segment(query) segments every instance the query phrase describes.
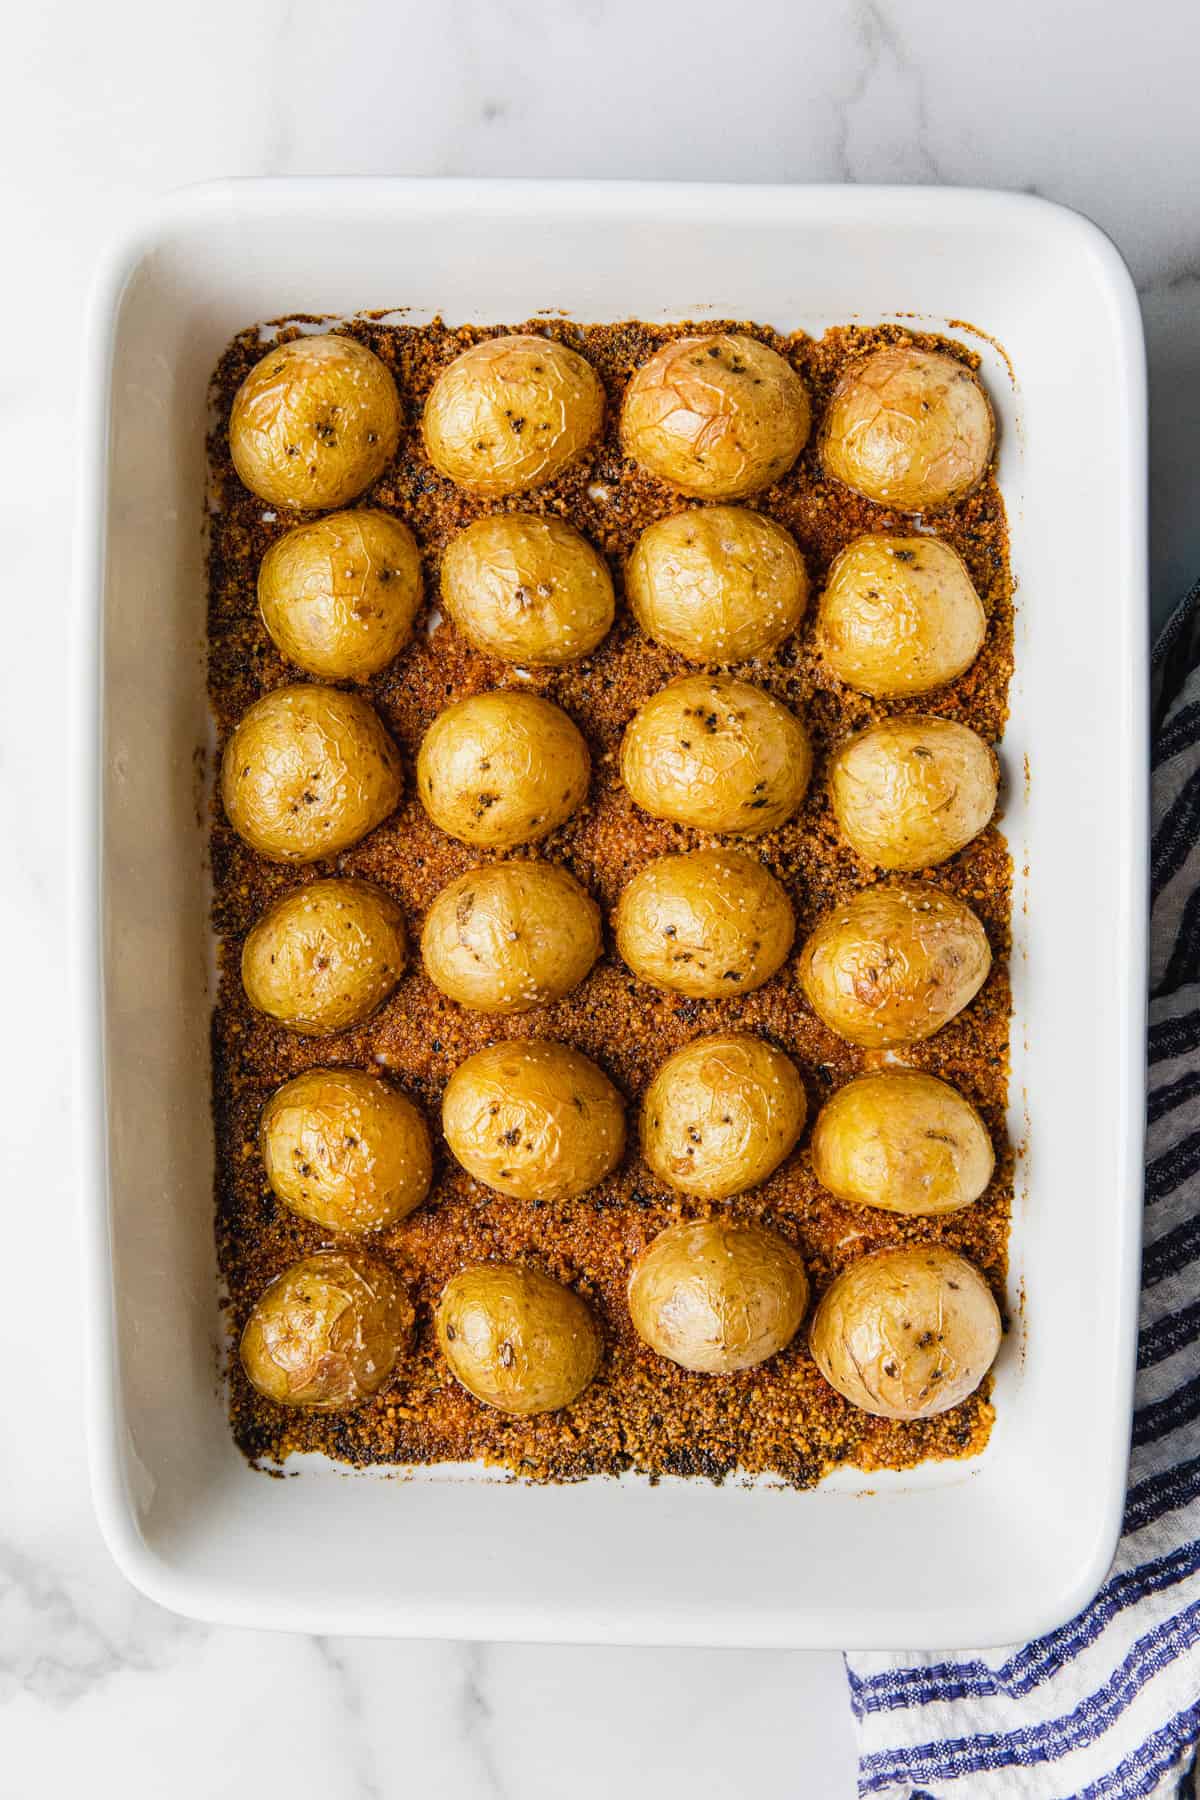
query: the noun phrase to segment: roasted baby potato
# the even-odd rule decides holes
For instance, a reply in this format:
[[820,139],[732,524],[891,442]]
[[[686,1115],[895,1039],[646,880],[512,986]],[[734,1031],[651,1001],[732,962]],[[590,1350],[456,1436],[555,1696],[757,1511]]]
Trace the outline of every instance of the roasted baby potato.
[[559,1000],[585,978],[602,949],[600,913],[592,899],[568,871],[544,861],[508,861],[484,865],[460,876],[439,893],[427,914],[420,947],[426,972],[439,990],[462,1005],[491,1014],[520,1013]]
[[599,1365],[602,1347],[599,1330],[587,1304],[568,1288],[537,1269],[493,1261],[462,1270],[446,1284],[436,1312],[438,1343],[453,1375],[473,1397],[504,1412],[526,1416],[569,1406],[589,1385]]
[[582,454],[600,432],[605,397],[597,374],[583,357],[559,342],[536,335],[511,335],[485,340],[464,351],[438,376],[425,407],[421,430],[433,467],[459,486],[485,496],[498,497],[534,489],[552,480]]
[[808,785],[813,757],[805,728],[792,712],[761,689],[729,677],[697,674],[676,679],[650,698],[637,712],[623,736],[620,759],[621,776],[633,800],[651,815],[711,832],[755,836],[774,830],[799,810]]
[[938,1244],[881,1250],[858,1259],[837,1277],[820,1302],[811,1325],[810,1350],[823,1376],[843,1397],[862,1410],[889,1419],[909,1421],[941,1414],[968,1397],[979,1385],[993,1363],[1001,1341],[1001,1316],[988,1286],[972,1264]]
[[494,1045],[472,1055],[454,1071],[443,1096],[443,1128],[450,1152],[473,1177],[498,1192],[522,1199],[563,1200],[577,1198],[603,1179],[620,1162],[625,1140],[624,1108],[620,1095],[602,1071],[586,1056],[567,1045],[547,1040],[515,1040]]
[[970,666],[984,645],[987,618],[964,562],[950,546],[932,537],[901,538],[867,535],[854,540],[834,561],[818,608],[816,642],[824,661],[837,678],[858,691],[880,698],[921,696],[954,680]]
[[625,590],[637,622],[648,637],[697,663],[738,663],[769,653],[798,627],[808,605],[808,580],[805,562],[792,536],[772,519],[746,508],[714,506],[692,509],[652,523],[639,537],[626,567]]
[[384,890],[364,881],[330,878],[292,889],[269,907],[246,937],[241,960],[242,982],[251,1005],[298,1035],[327,1035],[349,1029],[372,1015],[392,993],[405,966],[407,949],[403,918],[398,906]]
[[768,486],[789,470],[808,439],[811,407],[806,387],[790,364],[774,350],[745,335],[716,333],[668,341],[636,372],[627,386],[621,414],[621,435],[624,452],[653,475],[690,496],[710,500],[737,500]]
[[904,872],[933,867],[959,851],[985,828],[995,811],[998,787],[998,761],[989,746],[969,727],[942,718],[899,715],[871,726],[840,745],[830,761],[829,784],[833,809],[845,837],[860,856],[886,870]]
[[828,1099],[813,1128],[810,1149],[813,1172],[822,1185],[841,1200],[911,1216],[933,1216],[962,1208],[979,1199],[988,1186],[995,1162],[989,1132],[975,1108],[952,1086],[920,1070],[894,1068],[865,1074],[845,1084]]
[[795,1249],[777,1234],[758,1225],[706,1219],[674,1225],[658,1235],[635,1262],[627,1288],[631,1316],[638,1335],[659,1354],[689,1371],[719,1376],[758,1365],[786,1346],[800,1326],[808,1301],[808,1281],[803,1262]]
[[445,609],[460,631],[477,648],[517,665],[560,666],[583,657],[597,647],[614,621],[614,587],[605,560],[577,530],[559,517],[528,514],[492,514],[479,519],[449,541],[441,566],[441,592]]
[[586,797],[591,761],[583,738],[568,716],[551,702],[535,694],[501,690],[468,697],[446,708],[434,721],[421,744],[417,767],[418,795],[430,817],[446,834],[470,844],[501,850],[542,839],[568,819]]
[[385,1387],[411,1337],[415,1311],[403,1286],[384,1262],[357,1251],[329,1251],[306,1257],[290,1266],[265,1289],[247,1320],[240,1342],[240,1357],[244,1372],[257,1390],[281,1405],[326,1412],[349,1409]]
[[847,1041],[870,1049],[914,1044],[931,1036],[967,1006],[983,986],[992,962],[985,930],[974,912],[957,897],[922,882],[894,882],[867,887],[826,915],[807,940],[800,957],[799,977],[808,999],[823,1022]]
[[617,951],[630,968],[650,984],[694,998],[713,998],[750,991],[770,979],[786,958],[794,937],[794,915],[784,889],[757,859],[732,851],[703,850],[660,857],[645,866],[622,891],[615,914]]
[[953,357],[900,344],[882,348],[846,370],[836,388],[825,416],[821,442],[823,464],[831,475],[868,499],[904,512],[918,513],[956,504],[980,483],[990,462],[994,441],[994,419],[987,396],[974,372]]
[[274,1093],[260,1116],[259,1142],[267,1177],[273,1192],[292,1212],[334,1231],[358,1232],[376,1230],[408,1215],[426,1198],[432,1178],[431,1136],[422,1114],[411,1101],[368,1072],[354,1069],[314,1068],[295,1077]]
[[765,1182],[795,1146],[805,1121],[806,1107],[804,1088],[794,1063],[782,1052],[756,1035],[729,1031],[698,1038],[675,1053],[659,1068],[646,1092],[641,1115],[641,1147],[646,1162],[659,1178],[678,1191],[714,1200],[729,1198]]
[[403,418],[400,399],[388,368],[369,349],[348,336],[323,334],[302,336],[268,351],[243,381],[234,398],[229,425],[230,451],[236,472],[244,485],[270,505],[304,511],[341,507],[356,499],[377,479],[396,452]]
[[287,660],[323,681],[365,680],[386,666],[409,640],[422,597],[421,563],[417,543],[407,525],[383,512],[364,508],[329,515],[297,526],[270,546],[260,566],[257,588],[260,613],[270,637]]

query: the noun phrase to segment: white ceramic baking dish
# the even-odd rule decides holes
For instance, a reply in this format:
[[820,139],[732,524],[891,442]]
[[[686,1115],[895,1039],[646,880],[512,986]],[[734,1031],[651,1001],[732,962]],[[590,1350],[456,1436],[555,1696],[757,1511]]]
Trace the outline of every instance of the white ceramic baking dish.
[[[80,768],[74,828],[84,847],[76,886],[87,1412],[96,1507],[111,1551],[134,1584],[171,1608],[207,1619],[317,1631],[702,1644],[905,1647],[995,1644],[1056,1625],[1091,1594],[1105,1573],[1121,1518],[1131,1397],[1141,1191],[1146,740],[1145,399],[1140,321],[1127,271],[1107,239],[1078,216],[1022,195],[954,190],[298,180],[209,186],[171,197],[107,259],[92,303],[86,350],[78,607]],[[552,306],[584,320],[734,316],[791,328],[900,315],[951,330],[979,347],[1001,422],[1001,465],[1019,583],[1018,666],[1004,757],[1016,885],[1012,1137],[1020,1145],[1011,1294],[1016,1325],[997,1370],[995,1436],[980,1460],[870,1480],[846,1474],[812,1494],[754,1484],[624,1480],[542,1489],[460,1473],[397,1479],[310,1465],[285,1481],[250,1472],[230,1440],[219,1383],[208,1059],[210,952],[200,747],[206,743],[203,530],[207,378],[238,328],[294,310],[335,314],[387,306],[412,319],[515,321]]]

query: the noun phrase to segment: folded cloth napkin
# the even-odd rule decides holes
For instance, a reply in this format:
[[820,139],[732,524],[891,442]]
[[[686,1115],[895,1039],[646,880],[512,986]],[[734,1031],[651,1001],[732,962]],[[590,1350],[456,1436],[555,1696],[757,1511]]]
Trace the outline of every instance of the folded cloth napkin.
[[1200,659],[1197,655],[1200,583],[1160,638],[1155,657],[1158,696],[1153,751],[1149,1071],[1142,1292],[1131,1468],[1123,1532],[1111,1573],[1090,1605],[1070,1623],[1030,1644],[981,1653],[853,1654],[846,1661],[859,1750],[859,1792],[892,1800],[1107,1800],[1192,1794],[1191,1769],[1200,1732]]

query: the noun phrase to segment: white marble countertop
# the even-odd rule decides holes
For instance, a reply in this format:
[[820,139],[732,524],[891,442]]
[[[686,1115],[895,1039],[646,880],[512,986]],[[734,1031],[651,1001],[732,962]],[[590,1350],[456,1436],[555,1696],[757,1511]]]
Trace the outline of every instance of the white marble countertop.
[[[1111,232],[1129,260],[1142,297],[1152,368],[1153,605],[1159,618],[1200,568],[1200,218],[1195,199],[1200,143],[1195,8],[1179,0],[1116,9],[1021,0],[986,8],[927,0],[767,0],[742,8],[690,0],[349,0],[341,9],[303,0],[215,0],[185,11],[137,0],[50,0],[6,15],[0,143],[6,230],[0,456],[9,648],[0,672],[0,816],[8,852],[0,905],[15,1053],[3,1051],[5,1262],[0,1328],[8,1450],[0,1465],[0,1794],[51,1800],[79,1789],[137,1800],[224,1800],[269,1777],[305,1800],[382,1800],[415,1792],[525,1800],[745,1797],[756,1792],[842,1800],[853,1792],[851,1736],[839,1657],[825,1655],[578,1650],[314,1640],[208,1629],[171,1618],[131,1592],[108,1561],[90,1512],[77,1396],[76,1257],[64,989],[63,730],[47,701],[64,669],[79,333],[84,294],[98,250],[149,193],[214,175],[299,173],[579,175],[966,183],[1029,189],[1083,209]],[[52,1317],[46,1307],[50,1275],[63,1284]]]

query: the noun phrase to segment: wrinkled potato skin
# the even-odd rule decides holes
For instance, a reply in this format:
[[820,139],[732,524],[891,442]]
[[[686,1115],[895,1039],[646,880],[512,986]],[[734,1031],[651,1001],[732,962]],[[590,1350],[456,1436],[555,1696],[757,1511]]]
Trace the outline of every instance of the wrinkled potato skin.
[[450,705],[433,721],[420,747],[417,767],[418,795],[432,821],[448,835],[466,843],[493,849],[507,849],[544,838],[570,817],[586,797],[591,762],[581,733],[561,709],[539,695],[502,690],[472,696]]
[[695,662],[740,663],[770,652],[797,628],[807,609],[809,588],[806,564],[792,536],[774,520],[744,507],[694,508],[651,524],[641,535],[628,562],[625,579],[626,594],[638,624],[648,637]]
[[603,384],[585,359],[564,345],[536,335],[513,335],[485,340],[464,351],[440,374],[426,403],[421,425],[426,449],[435,468],[458,486],[483,496],[500,497],[537,488],[553,479],[590,445],[599,432],[604,410]]
[[994,1167],[994,1154],[988,1131],[976,1109],[950,1085],[920,1070],[894,1069],[868,1073],[848,1082],[831,1096],[818,1116],[809,1145],[813,1171],[822,1185],[841,1200],[910,1216],[938,1216],[974,1203],[985,1192]]
[[405,1289],[385,1264],[358,1251],[320,1252],[296,1262],[267,1287],[249,1317],[240,1341],[240,1358],[247,1377],[260,1393],[282,1405],[329,1412],[351,1408],[384,1388],[411,1336],[415,1313]]
[[621,892],[615,916],[617,953],[636,974],[654,986],[695,998],[712,998],[757,989],[779,969],[791,948],[795,925],[791,905],[782,887],[756,859],[736,852],[712,850],[662,856],[647,865]]
[[441,592],[445,609],[463,635],[477,648],[517,665],[559,667],[585,656],[599,645],[613,624],[615,605],[612,579],[604,559],[576,529],[560,518],[525,514],[495,514],[477,520],[449,542],[441,565]]
[[994,441],[994,419],[989,401],[974,372],[952,357],[903,345],[882,348],[844,372],[825,415],[821,447],[824,466],[831,475],[869,500],[914,514],[955,504],[980,484],[990,462]]
[[995,1359],[1001,1340],[1001,1316],[987,1285],[971,1263],[942,1247],[933,1244],[877,1251],[853,1262],[832,1284],[818,1306],[810,1332],[810,1350],[824,1378],[853,1405],[878,1417],[908,1421],[933,1417],[960,1403],[978,1387]]
[[437,895],[427,915],[420,945],[426,973],[440,991],[459,1004],[490,1014],[515,1014],[558,1001],[583,980],[602,952],[600,909],[570,873],[556,865],[539,861],[490,863],[458,877]]
[[270,1187],[283,1204],[300,1216],[334,1231],[355,1232],[376,1230],[408,1215],[426,1198],[432,1179],[431,1136],[422,1114],[411,1101],[361,1069],[314,1069],[301,1073],[275,1092],[262,1112],[259,1136],[260,1148]]
[[422,598],[421,562],[416,541],[408,527],[388,514],[364,508],[330,515],[298,525],[270,546],[260,565],[257,588],[260,613],[269,635],[286,660],[323,681],[365,680],[383,669],[409,640]]
[[292,889],[269,907],[246,937],[241,962],[243,985],[251,1005],[298,1035],[319,1036],[343,1031],[364,1021],[383,1004],[397,984],[406,962],[406,936],[401,910],[385,891],[364,881],[330,878]]
[[359,696],[319,685],[299,684],[272,690],[248,709],[229,738],[222,761],[221,786],[223,805],[234,830],[251,848],[270,860],[298,866],[335,855],[361,840],[394,810],[402,791],[399,753],[370,705]]
[[973,730],[952,720],[908,715],[881,721],[846,741],[830,760],[829,783],[832,806],[843,834],[861,857],[888,871],[909,872],[934,867],[959,851],[985,828],[995,811],[998,788],[998,765],[993,751]]
[[621,441],[626,454],[653,475],[693,498],[713,500],[737,500],[763,489],[787,472],[808,440],[811,418],[808,391],[790,364],[769,347],[740,334],[712,334],[665,343],[634,375],[627,386],[621,416]]
[[588,1387],[598,1369],[602,1351],[600,1333],[590,1310],[578,1295],[540,1271],[512,1264],[486,1263],[459,1271],[445,1286],[436,1312],[437,1341],[453,1375],[474,1398],[507,1413],[528,1416],[568,1406]]
[[725,676],[693,675],[676,679],[644,703],[626,729],[620,752],[621,777],[634,802],[653,816],[710,832],[757,836],[774,830],[798,811],[806,793],[813,761],[807,730],[791,711],[761,689]]
[[308,335],[271,349],[252,370],[234,397],[230,420],[230,451],[236,472],[245,486],[271,505],[309,512],[345,506],[365,491],[381,474],[397,450],[403,418],[401,403],[390,371],[367,347],[340,335]]
[[637,1334],[660,1355],[696,1374],[721,1375],[754,1367],[784,1349],[799,1328],[807,1306],[809,1286],[803,1262],[792,1246],[772,1231],[753,1224],[710,1220],[675,1224],[657,1236],[633,1265],[628,1290],[630,1312]]
[[950,546],[933,537],[899,538],[867,534],[853,541],[833,562],[819,605],[815,640],[826,665],[844,684],[876,698],[901,698],[927,694],[959,677],[975,661],[986,636],[987,618],[964,562]]
[[566,1200],[580,1197],[612,1171],[622,1156],[625,1140],[624,1107],[619,1093],[599,1068],[581,1052],[550,1040],[518,1040],[490,1046],[466,1059],[453,1073],[443,1096],[443,1127],[449,1150],[472,1177],[499,1192],[520,1199]]
[[728,1032],[698,1038],[675,1053],[657,1071],[645,1095],[641,1118],[642,1155],[655,1174],[675,1190],[713,1200],[727,1199],[763,1183],[793,1150],[803,1126],[807,1109],[803,1085],[795,1066],[785,1054],[753,1034]]
[[867,887],[827,914],[808,939],[799,958],[799,978],[810,1003],[824,1023],[847,1041],[865,1048],[883,1048],[914,1044],[931,1036],[968,1005],[982,987],[992,963],[988,940],[979,919],[963,901],[924,882],[894,882]]

